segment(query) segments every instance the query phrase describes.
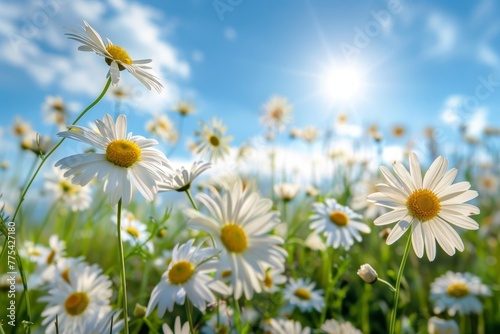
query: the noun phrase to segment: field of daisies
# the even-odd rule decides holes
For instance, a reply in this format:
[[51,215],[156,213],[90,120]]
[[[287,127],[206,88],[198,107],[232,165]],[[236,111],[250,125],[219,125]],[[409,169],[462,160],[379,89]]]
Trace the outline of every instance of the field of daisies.
[[[463,148],[451,156],[441,156],[440,143],[431,127],[425,130],[425,142],[409,143],[404,126],[395,126],[389,134],[372,125],[359,140],[340,138],[334,133],[321,133],[316,126],[290,127],[294,107],[285,96],[271,96],[261,107],[262,141],[235,146],[223,118],[199,123],[193,104],[182,100],[168,113],[158,115],[143,125],[144,133],[130,133],[127,117],[112,110],[91,122],[80,121],[105,96],[112,96],[118,105],[127,99],[129,93],[120,86],[120,76],[133,76],[153,94],[163,91],[162,80],[152,70],[150,59],[133,60],[124,46],[115,45],[83,21],[83,28],[67,29],[68,43],[76,43],[83,57],[92,57],[109,65],[109,73],[102,73],[103,92],[77,113],[70,113],[63,97],[47,97],[42,115],[55,126],[53,135],[38,135],[35,124],[20,117],[10,127],[20,144],[16,159],[2,161],[0,176],[1,188],[10,190],[1,196],[0,333],[336,333],[494,333],[500,329],[499,245],[500,213],[498,178],[498,129],[487,128],[480,143],[464,137],[458,142],[445,144]],[[285,135],[301,146],[322,142],[323,151],[288,160],[287,152],[276,144]],[[387,164],[382,157],[384,135],[398,139],[405,159]],[[189,145],[193,160],[177,164],[174,145]],[[196,133],[182,133],[182,123],[199,124]],[[337,128],[348,127],[348,115],[338,115]],[[489,164],[471,158],[480,150]],[[164,142],[178,142],[167,150]]]

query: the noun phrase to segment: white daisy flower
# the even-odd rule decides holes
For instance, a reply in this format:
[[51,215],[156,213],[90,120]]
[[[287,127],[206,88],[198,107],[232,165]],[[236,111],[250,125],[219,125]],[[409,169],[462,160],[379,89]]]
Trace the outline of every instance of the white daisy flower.
[[189,172],[182,166],[180,169],[176,169],[171,178],[165,182],[160,183],[158,191],[173,191],[182,192],[190,189],[191,184],[195,178],[208,169],[211,168],[212,164],[208,162],[197,161],[193,163],[193,164]]
[[223,160],[229,153],[229,143],[232,139],[232,136],[225,136],[228,128],[219,120],[213,117],[211,126],[203,123],[200,123],[202,130],[195,132],[196,136],[200,139],[195,144],[194,152],[198,155],[204,157],[206,156],[208,160],[214,161]]
[[72,177],[64,177],[65,172],[59,168],[54,167],[52,173],[46,176],[45,189],[49,191],[56,200],[60,201],[69,207],[73,212],[78,211],[83,211],[89,208],[92,202],[91,192],[89,187],[83,187],[77,184],[73,184],[71,181]]
[[177,316],[175,320],[174,329],[173,331],[171,328],[167,325],[169,324],[163,324],[162,329],[164,334],[190,334],[190,329],[189,322],[185,322],[181,327],[181,320],[179,316]]
[[[82,333],[91,334],[100,334],[104,333],[109,334],[117,334],[122,333],[124,326],[124,319],[118,319],[121,313],[121,311],[112,310],[107,307],[102,307],[99,311],[94,313],[92,318],[87,322],[85,322],[85,326]],[[112,322],[113,324],[112,330],[110,327]]]
[[104,191],[110,195],[109,201],[112,206],[116,205],[121,198],[125,206],[131,202],[133,192],[132,188],[133,184],[147,200],[152,201],[157,191],[157,183],[168,178],[170,169],[169,162],[163,153],[151,147],[159,143],[155,140],[145,138],[141,136],[132,136],[132,133],[127,134],[127,119],[123,114],[118,117],[115,124],[110,115],[105,115],[104,119],[95,121],[99,133],[90,129],[79,126],[71,126],[69,131],[60,132],[58,136],[74,139],[86,143],[105,151],[105,153],[86,153],[69,156],[58,161],[55,165],[67,170],[64,176],[74,175],[72,182],[84,186],[96,177],[101,181],[105,179]]
[[314,142],[315,142],[319,135],[319,131],[316,127],[312,126],[307,126],[299,132],[299,137],[307,143],[310,144]]
[[476,191],[469,190],[470,182],[461,182],[452,184],[458,172],[456,168],[446,171],[449,161],[439,155],[422,178],[421,170],[417,156],[411,152],[410,157],[410,173],[400,162],[394,162],[393,167],[396,177],[392,175],[388,168],[381,165],[380,169],[388,184],[377,184],[378,192],[368,196],[368,200],[393,210],[375,219],[374,224],[379,226],[398,222],[391,231],[386,241],[390,245],[396,241],[411,227],[413,249],[418,257],[422,257],[424,253],[424,246],[429,260],[434,261],[436,254],[436,241],[449,256],[454,255],[456,249],[463,251],[464,245],[459,235],[451,225],[471,230],[478,229],[480,225],[468,216],[480,213],[476,206],[464,203],[478,196]]
[[51,137],[47,135],[42,135],[36,132],[32,131],[23,135],[21,142],[21,149],[30,151],[37,155],[43,155],[50,151],[54,145]]
[[83,262],[83,256],[78,258],[60,258],[52,263],[53,264],[40,270],[41,269],[37,269],[34,274],[39,274],[41,280],[41,284],[45,284],[49,288],[59,284],[62,279],[70,284],[69,277],[69,273],[71,269]]
[[215,306],[214,304],[215,312],[213,312],[200,331],[203,334],[218,334],[223,333],[234,334],[238,334],[236,329],[232,328],[234,324],[233,313],[235,312],[225,304],[220,304]]
[[460,334],[459,326],[458,325],[455,320],[451,319],[447,320],[441,319],[437,317],[431,317],[428,321],[428,327],[427,325],[428,333],[431,334]]
[[273,319],[270,319],[270,323],[267,329],[273,334],[311,334],[311,328],[307,327],[302,328],[302,324],[297,321],[286,319],[281,319],[277,320]]
[[278,284],[279,285],[286,283],[287,279],[288,278],[284,275],[283,274],[283,270],[276,269],[272,268],[269,268],[266,272],[264,279],[261,281],[262,285],[262,290],[268,293],[273,293],[279,290]]
[[266,128],[276,129],[280,130],[284,129],[286,123],[290,122],[292,118],[291,116],[292,106],[290,105],[285,97],[277,96],[272,96],[269,101],[265,103],[263,107],[265,113],[261,116],[260,120]]
[[283,245],[283,239],[269,233],[280,223],[277,212],[271,211],[272,201],[268,199],[261,199],[257,193],[244,188],[240,180],[229,189],[219,194],[214,188],[210,188],[211,196],[203,193],[198,193],[197,198],[209,211],[209,216],[190,208],[184,211],[189,218],[188,226],[194,229],[198,229],[211,234],[215,241],[216,247],[222,250],[219,260],[219,272],[231,269],[231,285],[233,289],[234,298],[238,299],[244,294],[247,299],[251,299],[254,291],[261,292],[262,288],[260,282],[264,280],[266,268],[283,269],[287,252],[278,245]]
[[274,191],[278,197],[282,200],[287,202],[293,200],[297,195],[300,190],[300,186],[298,184],[288,183],[281,183],[274,185]]
[[70,105],[66,104],[61,96],[47,96],[43,105],[44,120],[46,123],[58,125],[61,130],[64,129],[67,123],[67,118],[70,112]]
[[217,270],[216,261],[210,259],[218,254],[218,250],[214,248],[207,248],[201,249],[201,244],[193,248],[194,238],[184,244],[175,246],[172,255],[172,260],[167,270],[162,276],[160,282],[156,285],[151,294],[147,309],[146,316],[150,315],[157,306],[158,308],[158,314],[161,318],[167,309],[170,313],[176,304],[183,305],[187,297],[194,306],[204,312],[206,305],[217,301],[214,292],[224,295],[228,293],[227,286],[221,282],[213,279],[210,274]]
[[194,113],[195,111],[195,106],[191,103],[187,101],[180,101],[173,107],[173,111],[177,112],[178,113],[182,116],[186,116]]
[[463,315],[474,313],[481,313],[483,309],[482,304],[478,297],[487,296],[491,296],[491,292],[488,286],[482,284],[480,278],[469,273],[455,273],[448,271],[445,275],[438,277],[431,285],[431,294],[430,298],[434,304],[434,311],[437,315],[445,310],[451,317],[457,313]]
[[152,134],[159,137],[164,141],[174,143],[178,140],[178,134],[176,129],[173,123],[167,115],[163,114],[157,114],[154,118],[146,123],[146,129]]
[[363,334],[362,332],[353,326],[350,322],[346,321],[337,321],[333,319],[332,319],[325,321],[325,323],[321,326],[321,330],[329,334]]
[[309,279],[298,278],[298,279],[291,278],[288,284],[284,290],[284,298],[289,302],[291,306],[298,307],[301,312],[309,312],[314,309],[320,313],[325,306],[324,299],[322,295],[324,290],[314,290],[316,284]]
[[145,64],[150,63],[152,59],[132,60],[124,48],[113,44],[108,38],[106,46],[100,35],[85,21],[83,21],[85,26],[83,32],[68,28],[71,32],[66,34],[69,38],[84,44],[77,48],[81,51],[92,51],[105,58],[105,61],[110,67],[107,77],[111,77],[112,84],[116,86],[120,79],[120,71],[126,69],[142,83],[149,90],[153,87],[160,93],[163,87],[160,81],[151,71],[151,67]]
[[96,313],[109,310],[109,305],[112,294],[111,286],[112,284],[108,277],[102,274],[102,270],[96,265],[89,266],[82,263],[69,272],[69,279],[70,283],[62,280],[58,286],[53,288],[48,291],[48,295],[40,297],[39,301],[49,303],[41,314],[44,319],[42,322],[42,326],[48,325],[46,333],[55,333],[55,327],[54,323],[57,314],[59,327],[59,333],[86,333],[85,329],[95,321]]
[[314,213],[311,217],[309,227],[318,233],[322,233],[326,238],[326,246],[333,246],[336,250],[340,245],[347,250],[354,244],[354,239],[361,243],[362,238],[360,233],[371,233],[370,227],[360,221],[363,217],[353,211],[348,207],[338,204],[335,199],[326,199],[324,203],[314,203]]
[[12,127],[12,131],[16,136],[21,137],[22,137],[29,133],[33,132],[31,124],[29,122],[25,122],[21,117],[15,117],[13,126]]
[[[153,252],[153,246],[152,242],[148,241],[150,238],[150,234],[147,230],[147,225],[138,220],[132,213],[122,208],[121,217],[121,227],[122,241],[130,243],[133,246],[143,245],[147,248],[149,252]],[[112,221],[117,225],[117,216],[115,213],[112,217]]]
[[370,284],[374,284],[378,279],[378,275],[377,273],[370,264],[363,264],[357,272],[358,276],[363,279],[366,283]]

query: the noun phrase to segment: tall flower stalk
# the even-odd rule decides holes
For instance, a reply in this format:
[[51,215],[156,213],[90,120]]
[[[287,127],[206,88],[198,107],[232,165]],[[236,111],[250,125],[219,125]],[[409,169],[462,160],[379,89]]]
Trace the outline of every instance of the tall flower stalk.
[[118,246],[119,256],[120,272],[120,276],[122,297],[124,317],[125,317],[124,322],[124,330],[125,334],[129,334],[128,317],[128,302],[127,298],[126,277],[125,260],[124,255],[123,244],[122,240],[121,219],[122,203],[122,199],[119,199],[117,207],[117,224]]

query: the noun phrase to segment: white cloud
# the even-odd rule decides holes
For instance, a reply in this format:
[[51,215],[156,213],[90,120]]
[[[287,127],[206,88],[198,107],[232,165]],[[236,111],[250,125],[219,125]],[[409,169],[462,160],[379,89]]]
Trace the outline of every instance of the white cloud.
[[451,95],[445,100],[443,108],[440,113],[441,114],[441,118],[445,123],[456,126],[456,125],[460,125],[464,121],[460,115],[460,111],[462,107],[464,97],[460,95]]
[[481,136],[487,123],[487,109],[483,107],[479,107],[472,115],[467,123],[466,132],[467,135],[471,137],[478,138]]
[[[39,86],[54,85],[64,91],[79,93],[89,96],[94,96],[100,92],[104,84],[106,74],[109,68],[101,57],[97,57],[92,53],[84,53],[77,51],[78,43],[67,39],[63,27],[68,26],[75,29],[80,29],[86,19],[101,35],[104,39],[109,37],[115,44],[123,46],[134,59],[153,58],[153,68],[162,81],[166,89],[160,94],[142,89],[141,84],[127,72],[122,73],[123,83],[131,85],[138,92],[132,104],[136,107],[153,113],[164,109],[178,98],[179,89],[176,81],[187,79],[190,74],[190,66],[186,60],[181,59],[175,47],[165,40],[165,35],[171,31],[166,28],[166,19],[161,11],[137,2],[127,2],[120,0],[112,0],[108,2],[76,0],[51,8],[46,8],[37,0],[29,0],[24,3],[9,6],[8,10],[2,10],[0,28],[0,51],[4,56],[0,60],[27,72]],[[44,24],[37,24],[30,20],[37,15],[45,15],[50,18]],[[22,16],[10,14],[23,12]]]
[[425,55],[430,56],[438,56],[446,54],[454,50],[457,40],[458,32],[458,28],[454,21],[451,18],[439,13],[432,13],[428,18],[426,24],[427,31],[429,32],[433,40],[427,48],[426,47]]
[[224,36],[226,39],[231,41],[236,39],[237,37],[237,33],[235,29],[231,27],[226,27],[224,30]]

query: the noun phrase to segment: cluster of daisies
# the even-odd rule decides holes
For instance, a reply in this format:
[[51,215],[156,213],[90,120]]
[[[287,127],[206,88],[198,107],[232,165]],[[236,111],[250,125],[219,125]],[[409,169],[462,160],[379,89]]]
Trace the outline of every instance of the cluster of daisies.
[[[237,332],[250,327],[273,333],[310,333],[317,330],[291,319],[294,311],[306,314],[321,313],[323,319],[315,323],[324,333],[362,333],[354,325],[341,319],[326,319],[327,295],[310,277],[298,277],[290,272],[294,263],[286,241],[296,232],[274,207],[273,200],[265,198],[239,178],[206,187],[193,197],[191,191],[193,181],[212,166],[212,162],[222,161],[228,156],[231,137],[222,121],[214,118],[210,124],[201,123],[192,151],[211,162],[195,161],[189,168],[174,169],[165,154],[155,147],[159,141],[127,132],[127,119],[124,114],[114,118],[107,114],[91,127],[71,125],[57,135],[90,145],[92,150],[65,157],[56,162],[54,173],[46,177],[46,188],[57,201],[62,201],[73,211],[88,211],[93,200],[87,185],[94,182],[101,183],[111,206],[119,208],[111,219],[120,227],[119,240],[144,249],[151,254],[160,253],[153,245],[148,227],[125,208],[134,203],[134,192],[138,191],[147,201],[154,201],[158,193],[170,191],[185,193],[193,206],[182,210],[189,229],[197,232],[196,237],[175,244],[172,250],[161,249],[162,253],[155,262],[164,271],[152,290],[142,316],[163,318],[178,306],[186,306],[187,320],[176,316],[175,323],[162,326],[163,333],[188,333],[198,329],[203,333]],[[372,230],[365,222],[366,215],[373,215],[375,226],[395,225],[386,234],[387,245],[393,244],[407,232],[415,254],[420,258],[426,254],[429,261],[435,260],[438,244],[449,256],[465,249],[464,244],[455,227],[475,231],[479,226],[470,216],[480,213],[478,207],[465,203],[479,196],[467,181],[454,183],[458,170],[448,168],[448,160],[439,156],[423,176],[416,154],[409,155],[409,170],[400,162],[393,163],[393,172],[382,165],[380,172],[383,178],[361,202],[365,217],[333,197],[317,199],[306,219],[311,234],[306,243],[315,244],[316,249],[349,249]],[[127,309],[124,265],[121,273],[124,307],[116,310],[111,280],[98,265],[86,263],[84,258],[65,258],[65,243],[54,235],[49,239],[49,247],[27,242],[22,256],[31,260],[36,266],[30,277],[29,287],[45,291],[39,301],[46,304],[41,325],[51,334],[57,330],[61,333],[107,333],[128,332],[129,313]],[[100,35],[85,21],[84,32],[70,29],[69,37],[81,43],[80,50],[95,52],[109,65],[108,82],[116,86],[120,80],[120,71],[127,70],[147,88],[162,91],[161,81],[151,72],[150,60],[132,60],[126,51],[109,40],[105,44]],[[449,272],[432,283],[431,296],[437,316],[446,310],[449,316],[483,312],[480,297],[492,295],[489,289],[474,275]],[[275,96],[265,104],[262,119],[271,142],[290,120],[292,107],[284,97]],[[238,300],[251,301],[257,294],[280,294],[280,310],[275,318],[262,319],[250,309],[240,310]],[[177,142],[179,136],[169,118],[160,115],[146,125],[148,130],[166,141]],[[296,198],[300,187],[289,183],[273,184],[273,193],[285,204]],[[61,100],[52,99],[50,115],[55,123],[66,124],[66,111]],[[438,333],[449,327],[453,333],[456,323],[434,317],[429,320],[429,332]],[[318,136],[317,129],[307,128],[295,130],[294,135],[311,144]],[[358,273],[368,284],[381,280],[370,266],[363,266]],[[185,101],[175,107],[181,118],[191,113],[195,107]],[[49,150],[38,136],[32,144],[40,155]],[[191,311],[192,307],[209,316],[193,321]],[[309,187],[308,194],[315,197],[320,191]],[[19,122],[19,134],[29,132]]]

